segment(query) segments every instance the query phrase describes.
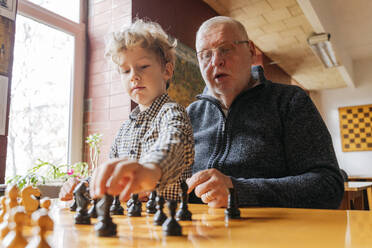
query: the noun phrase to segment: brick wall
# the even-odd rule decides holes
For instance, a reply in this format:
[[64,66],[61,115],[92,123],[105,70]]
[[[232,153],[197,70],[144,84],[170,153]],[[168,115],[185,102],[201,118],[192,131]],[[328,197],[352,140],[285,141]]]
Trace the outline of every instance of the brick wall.
[[[120,77],[115,68],[104,58],[105,36],[110,32],[119,30],[121,26],[130,24],[132,19],[132,0],[95,0],[89,2],[88,30],[88,34],[87,38],[88,42],[87,78],[86,87],[84,122],[84,133],[85,137],[90,134],[98,132],[103,134],[103,140],[101,144],[101,149],[100,162],[104,161],[108,159],[109,149],[113,139],[120,126],[128,117],[131,107],[131,102],[129,96],[124,92],[124,88],[120,81]],[[88,162],[88,146],[85,146],[84,160]]]

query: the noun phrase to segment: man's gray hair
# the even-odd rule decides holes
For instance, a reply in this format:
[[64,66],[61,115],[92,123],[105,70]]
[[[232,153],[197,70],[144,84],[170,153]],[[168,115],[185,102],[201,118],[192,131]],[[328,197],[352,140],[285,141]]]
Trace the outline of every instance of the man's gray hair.
[[240,22],[230,17],[224,16],[217,16],[212,18],[211,18],[202,23],[202,24],[199,28],[196,35],[196,42],[197,42],[200,35],[211,27],[217,24],[224,24],[229,23],[235,25],[241,33],[242,37],[242,38],[247,40],[249,39],[248,36],[247,32],[243,24]]

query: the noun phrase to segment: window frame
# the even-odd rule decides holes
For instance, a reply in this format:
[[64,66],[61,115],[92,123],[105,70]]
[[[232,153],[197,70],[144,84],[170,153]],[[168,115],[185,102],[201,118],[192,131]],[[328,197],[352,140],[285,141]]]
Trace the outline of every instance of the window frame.
[[41,23],[69,34],[74,37],[74,57],[71,84],[70,97],[69,118],[70,116],[69,125],[68,150],[67,161],[70,164],[82,161],[83,157],[84,142],[83,141],[83,127],[84,105],[85,76],[86,54],[86,26],[87,0],[80,0],[80,5],[79,24],[73,21],[60,15],[46,9],[38,5],[25,0],[18,0],[18,8],[17,13]]

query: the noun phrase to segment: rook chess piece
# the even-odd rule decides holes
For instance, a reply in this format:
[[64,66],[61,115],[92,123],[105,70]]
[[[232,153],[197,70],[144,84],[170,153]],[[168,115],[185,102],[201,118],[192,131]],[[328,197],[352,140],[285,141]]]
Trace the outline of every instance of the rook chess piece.
[[119,198],[119,195],[114,197],[114,200],[110,208],[110,211],[111,215],[124,215],[124,209],[121,205]]
[[138,194],[132,194],[132,203],[128,209],[128,216],[131,217],[140,217],[141,215],[142,208],[142,204],[138,199]]
[[164,201],[165,203],[163,196],[157,196],[156,199],[156,207],[157,211],[154,216],[154,225],[161,226],[163,224],[167,217],[163,211],[164,205]]
[[97,218],[98,214],[97,216],[97,212],[96,205],[98,201],[98,199],[95,199],[91,201],[92,205],[89,210],[88,213],[88,214],[90,217],[91,218]]
[[89,202],[89,199],[87,195],[87,189],[86,182],[83,181],[78,184],[74,191],[74,193],[77,205],[77,212],[75,215],[75,224],[90,224],[90,217],[87,210]]
[[182,220],[183,221],[191,221],[192,219],[192,214],[188,209],[188,193],[187,195],[188,186],[185,181],[182,181],[180,187],[181,185],[182,192],[180,193],[181,201],[180,207],[176,214],[176,220],[178,221]]
[[23,228],[27,221],[27,215],[25,212],[24,207],[20,206],[18,206],[11,209],[10,213],[10,217],[13,222],[12,229],[6,236],[3,241],[3,247],[25,247],[28,243],[26,239],[22,234]]
[[36,226],[33,231],[34,231],[35,236],[27,246],[26,248],[49,248],[51,247],[47,241],[46,238],[46,232],[48,231],[52,231],[54,227],[54,223],[53,221],[48,214],[48,209],[43,207],[43,208],[36,211],[32,214],[32,218],[36,225]]
[[105,194],[101,200],[97,203],[97,207],[98,221],[94,227],[94,228],[96,232],[97,236],[104,237],[115,236],[117,232],[117,226],[116,224],[112,222],[112,219],[110,215],[110,205],[111,207],[113,201],[113,197],[111,195]]
[[175,218],[175,215],[177,206],[177,202],[172,200],[171,200],[169,201],[168,202],[168,207],[170,215],[165,221],[162,226],[163,234],[166,236],[182,236],[182,228]]
[[226,209],[225,210],[225,218],[226,220],[233,219],[240,219],[240,210],[239,210],[236,198],[235,189],[233,188],[229,188],[228,205]]
[[149,197],[149,201],[146,204],[146,212],[152,214],[156,213],[156,200],[155,202],[156,196],[156,191],[152,191]]

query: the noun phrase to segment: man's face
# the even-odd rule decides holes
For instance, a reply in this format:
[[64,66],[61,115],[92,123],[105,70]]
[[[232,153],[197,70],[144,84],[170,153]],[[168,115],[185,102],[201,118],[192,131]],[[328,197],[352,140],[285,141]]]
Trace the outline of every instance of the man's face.
[[226,96],[230,95],[234,97],[247,88],[251,75],[251,71],[253,48],[250,44],[242,42],[238,43],[236,42],[246,40],[236,25],[229,23],[224,23],[213,25],[198,35],[196,45],[196,49],[198,53],[198,58],[200,70],[209,90],[216,96],[224,95]]

